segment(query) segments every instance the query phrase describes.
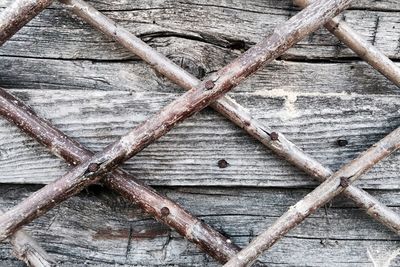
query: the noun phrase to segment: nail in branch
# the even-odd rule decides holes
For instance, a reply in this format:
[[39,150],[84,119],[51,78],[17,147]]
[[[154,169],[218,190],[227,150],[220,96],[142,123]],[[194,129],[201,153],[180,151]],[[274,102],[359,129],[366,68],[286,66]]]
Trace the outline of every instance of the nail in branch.
[[[61,0],[70,10],[94,27],[119,43],[127,49],[138,56],[151,65],[154,69],[188,91],[202,82],[153,49],[144,42],[109,18],[98,11],[87,3],[81,0]],[[282,133],[277,133],[256,119],[243,107],[228,96],[224,96],[215,102],[211,104],[213,108],[279,155],[312,176],[315,179],[322,182],[329,177],[333,173],[330,169],[325,167],[284,137]],[[344,193],[347,197],[353,200],[359,207],[363,209],[371,216],[398,234],[400,234],[400,216],[363,190],[350,185]],[[279,144],[272,142],[279,139]]]
[[[372,45],[356,32],[345,22],[338,18],[333,18],[327,22],[324,26],[341,41],[363,59],[373,67],[399,87],[400,87],[400,69],[386,56],[378,49]],[[314,0],[294,0],[294,4],[299,6],[303,8],[310,4]]]
[[[248,266],[259,256],[273,245],[289,231],[295,227],[307,217],[334,197],[340,193],[350,184],[360,178],[360,176],[366,172],[379,162],[400,148],[400,126],[373,146],[364,152],[354,160],[347,164],[329,178],[314,190],[293,206],[270,227],[258,236],[245,248],[241,251],[226,264],[224,266],[229,267]],[[347,181],[343,185],[343,180]]]
[[[191,214],[179,205],[168,198],[159,194],[150,187],[145,185],[132,176],[121,170],[116,170],[104,180],[105,185],[119,193],[129,200],[139,205],[142,210],[152,215],[157,220],[176,230],[180,234],[190,241],[194,242],[204,251],[221,263],[225,262],[239,251],[239,248],[213,228]],[[32,109],[16,98],[4,90],[0,88],[0,115],[16,125],[23,131],[33,137],[40,143],[47,147],[52,153],[64,159],[69,163],[73,165],[77,165],[89,158],[94,154],[83,146],[72,139],[51,125],[48,121],[38,117]],[[91,172],[98,170],[98,164],[93,164],[88,166],[88,171]],[[168,212],[168,218],[165,217]]]
[[[237,59],[209,77],[205,80],[213,80],[215,84],[214,88],[206,91],[204,83],[197,87],[190,90],[165,107],[158,113],[103,150],[73,169],[57,180],[39,190],[4,214],[0,216],[0,241],[6,238],[18,228],[43,214],[60,202],[77,193],[87,186],[98,181],[101,176],[114,169],[119,165],[168,132],[173,126],[199,111],[234,87],[265,64],[278,57],[297,42],[322,25],[330,18],[336,15],[349,6],[351,0],[328,0],[322,1],[318,0],[281,25],[277,27],[272,34],[250,49]],[[101,163],[99,170],[89,174],[85,174],[90,163]]]
[[0,46],[10,38],[20,29],[33,18],[52,3],[53,0],[16,0],[12,1],[11,5],[4,9],[0,14]]

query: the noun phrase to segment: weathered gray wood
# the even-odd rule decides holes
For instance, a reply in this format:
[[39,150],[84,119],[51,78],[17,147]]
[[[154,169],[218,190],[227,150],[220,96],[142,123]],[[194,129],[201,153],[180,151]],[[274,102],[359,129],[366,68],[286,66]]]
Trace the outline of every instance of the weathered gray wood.
[[[99,187],[93,187],[89,192],[73,198],[32,224],[28,228],[50,253],[64,266],[82,266],[86,263],[90,266],[113,266],[118,265],[152,266],[169,264],[183,266],[217,266],[215,262],[198,252],[196,248],[168,229],[141,213],[139,209],[124,202],[122,198],[106,193]],[[400,239],[358,210],[349,202],[339,199],[326,209],[317,212],[275,246],[262,260],[269,266],[339,266],[372,266],[371,258],[386,257],[400,248]],[[309,190],[261,189],[240,189],[174,188],[168,189],[156,188],[170,197],[176,200],[215,227],[221,229],[237,243],[244,245],[263,228],[270,224],[292,204],[306,194]],[[11,206],[37,189],[37,186],[15,186],[3,185],[0,189],[0,204]],[[400,212],[400,196],[398,192],[387,192],[373,191],[372,194]],[[11,262],[11,266],[18,266],[17,262],[12,262],[8,247],[1,246],[0,255],[2,260]],[[400,256],[392,260],[392,266],[399,266]]]
[[[326,165],[336,169],[398,125],[399,95],[397,89],[364,63],[355,62],[337,64],[289,62],[278,62],[256,75],[231,95],[258,117],[281,131]],[[167,84],[153,72],[146,72],[146,68],[141,62],[93,64],[87,61],[74,62],[53,60],[3,58],[2,62],[6,67],[0,70],[1,83],[12,85],[13,80],[18,87],[28,85],[30,81],[42,90],[12,90],[20,97],[63,130],[96,151],[127,131],[132,122],[140,122],[177,96],[181,91]],[[282,160],[276,158],[241,131],[213,112],[208,111],[197,115],[127,164],[127,168],[152,184],[197,185],[209,184],[222,185],[308,186],[313,183]],[[3,182],[48,182],[48,180],[38,180],[39,177],[55,177],[65,171],[65,165],[47,154],[32,141],[16,131],[10,124],[3,122],[1,129],[1,141],[2,158],[0,162]],[[398,188],[398,155],[388,161],[383,168],[378,168],[361,180],[363,186],[367,188]],[[220,169],[215,162],[224,157],[231,165],[225,169]],[[346,147],[337,147],[336,140],[341,137],[348,138],[350,144]],[[16,80],[16,70],[26,73]],[[287,79],[278,79],[279,74]],[[80,69],[73,74],[74,67]]]
[[[216,8],[222,8],[222,7],[245,11],[253,11],[261,13],[263,9],[273,7],[286,8],[288,9],[293,7],[291,0],[257,0],[249,1],[233,0],[225,1],[222,5],[220,1],[214,0],[208,1],[206,5],[202,0],[194,0],[177,3],[171,0],[138,1],[135,3],[129,0],[115,0],[103,1],[89,0],[88,2],[96,6],[102,10],[139,10],[143,9],[145,10],[155,6],[158,9],[170,7],[177,4],[182,5],[192,5],[194,9],[197,7],[193,5],[213,6]],[[361,0],[354,0],[350,9],[380,10],[386,11],[396,11],[400,10],[400,3],[395,0],[381,0],[377,1]],[[0,3],[0,7],[5,7],[14,0],[2,0]],[[59,4],[54,4],[51,8],[60,8]]]
[[[109,3],[101,3],[94,0],[93,5],[103,11],[121,24],[147,40],[155,47],[175,47],[179,45],[165,36],[177,36],[178,43],[193,39],[219,46],[228,47],[239,49],[246,48],[259,41],[260,37],[273,30],[276,25],[286,20],[297,12],[290,1],[278,1],[274,0],[266,1],[225,1],[223,5],[218,1],[208,1],[206,5],[201,1],[190,1],[181,2],[160,0],[127,3],[130,1],[113,1]],[[68,12],[59,8],[49,9],[33,21],[0,50],[0,55],[64,58],[88,58],[113,60],[133,57],[123,49],[83,23],[70,17]],[[345,19],[352,27],[389,56],[396,59],[400,59],[400,27],[399,4],[394,1],[376,1],[372,4],[368,1],[359,1],[352,10],[345,12]],[[316,58],[348,57],[355,55],[326,31],[321,29],[289,51],[286,56],[291,58],[295,57]],[[208,51],[202,51],[206,56]]]
[[346,164],[333,174],[315,189],[291,207],[268,228],[251,241],[249,245],[244,248],[227,262],[223,267],[240,267],[251,266],[256,260],[259,257],[294,228],[305,220],[310,215],[328,203],[347,188],[351,184],[360,178],[377,164],[396,152],[400,147],[400,127],[398,127],[362,153],[355,159]]

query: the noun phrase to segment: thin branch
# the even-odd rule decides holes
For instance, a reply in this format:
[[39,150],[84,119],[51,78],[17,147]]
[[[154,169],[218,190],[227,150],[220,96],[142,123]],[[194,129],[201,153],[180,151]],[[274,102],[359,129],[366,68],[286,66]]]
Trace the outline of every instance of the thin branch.
[[[213,228],[191,214],[175,202],[166,197],[159,194],[150,187],[142,183],[134,177],[121,170],[116,170],[104,180],[106,186],[118,192],[126,198],[131,201],[138,204],[144,211],[150,214],[157,220],[176,230],[180,234],[190,241],[198,245],[201,249],[220,262],[225,262],[239,251],[239,248]],[[65,160],[72,165],[78,165],[95,154],[53,126],[46,120],[39,117],[35,114],[34,110],[4,90],[0,88],[0,115],[16,125],[26,133],[33,137],[40,143],[47,147],[52,153]]]
[[27,23],[36,16],[53,2],[53,0],[16,0],[11,2],[13,3],[3,10],[0,14],[0,46],[10,38],[20,29]]
[[40,216],[60,202],[77,193],[90,184],[97,182],[101,176],[114,169],[120,164],[134,155],[165,134],[178,123],[204,108],[219,97],[226,93],[265,64],[271,61],[283,53],[297,42],[324,24],[329,18],[333,17],[349,6],[351,0],[318,0],[275,29],[272,34],[250,49],[237,59],[216,73],[212,74],[199,86],[190,90],[165,107],[158,113],[103,150],[70,171],[60,178],[39,190],[4,214],[0,216],[0,240],[7,238],[20,227]]
[[[153,49],[144,42],[109,18],[98,11],[90,5],[81,0],[61,0],[70,10],[97,29],[116,41],[151,65],[154,69],[188,91],[202,82]],[[275,132],[273,130],[256,119],[242,106],[237,103],[230,97],[225,96],[210,105],[216,110],[276,153],[321,182],[328,178],[333,172],[305,153],[291,142],[285,138],[283,134]],[[349,186],[344,193],[348,198],[353,200],[359,207],[363,209],[371,216],[398,234],[400,234],[400,216],[377,200],[365,191],[354,186]],[[276,140],[271,140],[270,133],[274,133],[278,136]]]
[[[373,67],[399,87],[400,87],[400,69],[386,56],[378,49],[372,45],[356,32],[345,22],[338,18],[333,18],[327,22],[324,26],[341,41],[363,59]],[[294,4],[299,6],[303,8],[310,4],[314,0],[294,0]]]
[[251,264],[254,260],[286,234],[287,232],[295,227],[307,217],[334,197],[342,192],[353,182],[360,178],[360,176],[369,170],[376,164],[400,148],[400,127],[399,127],[359,156],[354,160],[347,164],[329,178],[314,190],[293,206],[270,227],[253,240],[248,246],[241,251],[226,264],[223,266],[230,267],[247,266]]
[[[47,253],[28,233],[21,229],[15,233],[10,237],[10,242],[13,248],[13,254],[20,260],[24,262],[31,267],[53,267],[57,266],[56,262]],[[0,209],[0,214],[4,213],[4,209]]]

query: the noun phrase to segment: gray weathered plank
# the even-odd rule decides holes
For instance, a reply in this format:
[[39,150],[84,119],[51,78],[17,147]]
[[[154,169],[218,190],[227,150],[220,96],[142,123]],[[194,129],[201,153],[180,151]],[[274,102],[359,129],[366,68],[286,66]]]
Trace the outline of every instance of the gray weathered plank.
[[[75,197],[53,210],[47,215],[31,224],[28,228],[49,252],[64,266],[100,266],[135,265],[133,266],[216,266],[215,262],[200,252],[196,248],[168,229],[144,215],[135,207],[126,203],[119,197],[106,193],[100,187],[94,187],[80,197]],[[262,263],[272,266],[373,266],[371,256],[375,261],[379,258],[386,259],[393,253],[392,267],[400,264],[399,257],[400,239],[344,200],[338,200],[330,206],[317,212],[281,241],[262,259]],[[244,189],[238,190],[217,188],[213,189],[199,188],[175,188],[167,189],[157,188],[186,207],[208,223],[224,232],[236,242],[243,246],[266,226],[270,224],[291,205],[304,195],[308,190],[260,189]],[[3,185],[0,189],[0,203],[8,207],[38,188],[33,186],[15,186]],[[374,195],[400,212],[399,192],[392,193],[373,191]],[[0,259],[10,261],[11,266],[18,266],[8,253],[9,247],[1,246]]]
[[[170,51],[180,47],[184,46],[186,51],[192,40],[235,49],[247,48],[255,43],[274,29],[276,25],[286,20],[296,12],[289,1],[259,1],[226,1],[222,4],[218,1],[208,1],[206,5],[201,1],[136,1],[129,4],[125,1],[119,4],[117,0],[109,4],[94,2],[94,6],[104,9],[105,13],[146,40],[156,48],[163,48],[168,47]],[[0,49],[0,55],[6,55],[70,59],[77,58],[115,60],[131,58],[129,53],[80,21],[72,18],[66,10],[58,9],[48,9],[30,23],[18,34]],[[366,1],[359,1],[358,8],[345,12],[345,20],[370,41],[392,58],[400,59],[400,11],[399,4],[394,1],[374,1],[374,5],[368,5]],[[321,29],[301,42],[288,52],[286,58],[330,58],[354,56],[354,54],[343,46],[327,30]],[[210,57],[206,50],[202,52],[205,57]],[[173,36],[178,38],[169,38]]]
[[[277,61],[247,81],[230,95],[236,99],[250,110],[259,119],[281,131],[311,154],[333,169],[337,169],[391,130],[399,125],[399,90],[365,64],[360,62],[336,63],[313,63]],[[0,84],[20,88],[12,91],[32,106],[44,117],[48,118],[60,128],[92,149],[98,151],[174,99],[181,91],[157,75],[141,62],[103,62],[30,59],[3,57],[0,70]],[[146,149],[126,164],[126,168],[151,184],[162,185],[222,185],[226,186],[241,185],[290,187],[315,185],[310,179],[284,161],[277,158],[241,130],[211,111],[204,111],[184,123],[158,142]],[[2,171],[0,182],[35,183],[47,183],[59,176],[68,169],[64,163],[50,155],[10,124],[2,120],[0,127],[0,167]],[[399,168],[397,163],[400,155],[396,154],[376,167],[360,181],[364,188],[399,189],[398,176]],[[338,147],[335,142],[340,137],[348,138],[350,144],[346,147]],[[231,164],[225,169],[218,168],[217,160],[224,158]],[[199,66],[187,64],[194,74]]]

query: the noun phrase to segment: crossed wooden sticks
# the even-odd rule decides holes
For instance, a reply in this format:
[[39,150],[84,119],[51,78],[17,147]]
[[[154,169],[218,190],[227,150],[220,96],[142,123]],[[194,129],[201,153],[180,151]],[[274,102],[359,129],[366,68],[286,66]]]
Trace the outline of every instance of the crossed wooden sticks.
[[[159,114],[158,118],[151,120],[132,133],[138,133],[139,139],[131,134],[127,141],[137,146],[132,149],[122,142],[116,144],[105,153],[94,158],[95,160],[85,162],[86,165],[80,167],[67,177],[71,177],[70,181],[76,181],[77,185],[66,185],[61,182],[56,182],[47,186],[29,199],[37,201],[32,207],[25,201],[4,216],[0,218],[0,223],[8,228],[3,233],[4,238],[15,230],[19,225],[29,221],[37,216],[33,210],[36,203],[40,204],[42,209],[48,209],[56,204],[50,201],[58,202],[72,194],[72,192],[66,192],[61,196],[51,191],[55,185],[63,186],[65,190],[79,191],[82,186],[94,181],[100,175],[117,166],[115,162],[127,158],[127,155],[123,155],[125,151],[130,154],[137,152],[153,139],[158,137],[165,133],[167,129],[157,129],[158,126],[172,127],[174,123],[205,106],[201,101],[211,101],[234,86],[241,80],[253,72],[265,61],[275,57],[289,46],[322,23],[320,16],[326,21],[326,16],[333,15],[339,11],[328,10],[328,6],[343,9],[350,1],[326,1],[326,6],[321,6],[317,3],[308,8],[309,24],[302,22],[300,14],[307,15],[304,11],[290,20],[281,29],[285,39],[280,39],[280,33],[277,31],[270,37],[219,72],[220,77],[213,76],[209,79],[187,93],[181,102],[174,102],[188,105],[186,109],[174,104],[168,107],[176,107],[175,113],[171,108],[166,110],[169,115]],[[331,172],[303,153],[281,135],[271,131],[255,120],[241,107],[230,99],[226,98],[213,104],[216,109],[245,129],[258,139],[308,172],[321,179],[327,178]],[[143,58],[159,71],[187,89],[193,87],[201,83],[189,75],[156,53],[138,39],[123,29],[115,25],[108,19],[97,12],[83,2],[74,1],[63,1],[68,3],[78,15],[80,15],[103,31],[111,35],[129,49]],[[354,198],[364,208],[374,207],[367,210],[372,215],[379,218],[397,232],[399,231],[399,221],[396,215],[360,189],[351,186],[345,191]],[[40,141],[51,147],[52,151],[68,158],[73,148],[67,146],[65,151],[61,150],[63,139],[58,135],[52,136],[47,139],[38,133],[30,132]],[[167,222],[175,215],[179,213],[181,209],[173,210],[156,202],[150,207],[154,209],[153,215],[161,212],[161,217]],[[140,129],[148,130],[146,126],[152,127],[151,136],[140,136]],[[90,153],[86,151],[86,156],[77,157],[79,162],[89,158]],[[26,217],[18,217],[16,212],[21,209]],[[9,115],[14,122],[18,123],[18,116]],[[134,201],[132,194],[137,195],[129,190],[125,190]],[[9,95],[3,94],[4,100],[11,97]],[[195,106],[190,105],[190,101],[197,102]],[[116,151],[112,148],[120,148],[124,151]],[[233,255],[229,255],[220,261],[226,260]],[[113,186],[120,191],[126,189]],[[41,199],[40,195],[49,197],[46,199]],[[276,48],[276,51],[271,51],[267,48]],[[256,60],[256,65],[252,65],[252,60]],[[234,63],[238,62],[244,64],[239,66]],[[81,181],[78,176],[88,180]],[[165,117],[172,121],[164,121]],[[101,163],[99,159],[107,159]],[[106,178],[107,183],[112,179]],[[32,118],[28,112],[28,119]],[[354,188],[353,195],[350,188]],[[21,108],[26,111],[26,106]],[[232,83],[231,78],[236,79]],[[183,118],[177,118],[178,114]],[[39,214],[45,211],[39,210]],[[289,36],[296,33],[296,36]],[[298,29],[296,23],[300,25]],[[30,16],[21,16],[25,18]]]

